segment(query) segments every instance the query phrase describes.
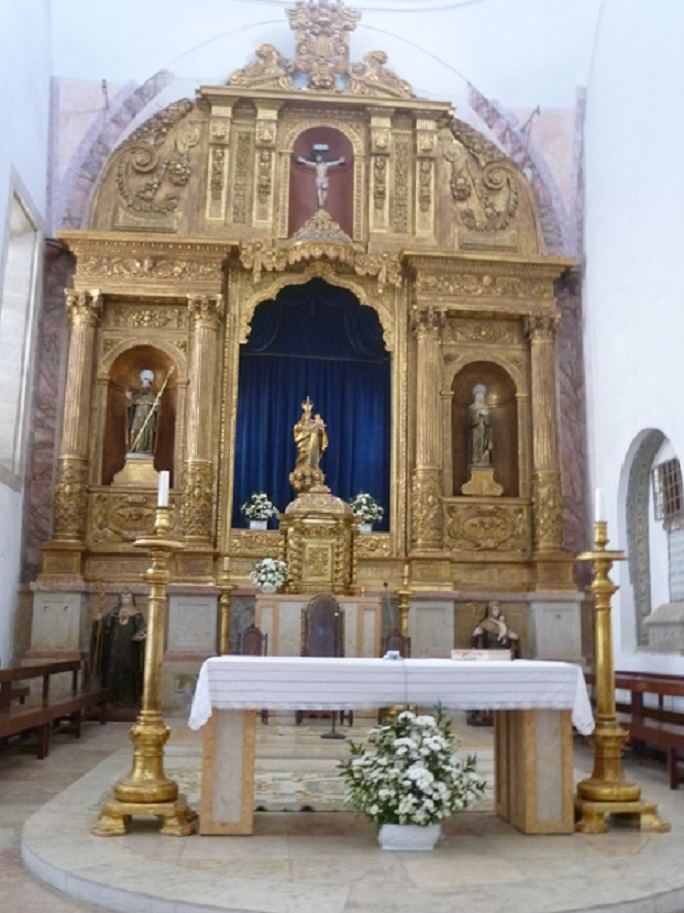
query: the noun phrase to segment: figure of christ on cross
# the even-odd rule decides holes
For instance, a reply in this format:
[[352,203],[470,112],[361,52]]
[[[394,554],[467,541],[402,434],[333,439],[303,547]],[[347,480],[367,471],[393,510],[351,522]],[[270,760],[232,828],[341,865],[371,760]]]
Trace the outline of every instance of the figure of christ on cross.
[[315,178],[319,209],[325,209],[327,200],[329,179],[328,178],[328,169],[332,167],[345,164],[346,160],[344,157],[340,157],[332,159],[326,159],[321,151],[315,151],[314,156],[309,158],[302,156],[298,156],[296,160],[299,164],[315,169]]

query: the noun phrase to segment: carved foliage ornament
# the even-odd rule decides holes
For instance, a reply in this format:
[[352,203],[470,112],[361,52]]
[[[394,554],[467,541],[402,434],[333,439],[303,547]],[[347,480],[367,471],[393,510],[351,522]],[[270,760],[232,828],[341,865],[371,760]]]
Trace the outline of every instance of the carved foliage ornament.
[[55,539],[71,539],[82,541],[85,535],[85,519],[87,515],[87,470],[85,464],[79,462],[65,461],[60,464],[54,497],[54,511]]
[[533,502],[535,514],[535,546],[542,549],[547,548],[553,549],[562,547],[563,535],[563,502],[559,478],[557,474],[533,478]]
[[126,280],[130,279],[155,280],[166,279],[220,281],[222,277],[221,263],[217,260],[213,262],[203,262],[198,260],[172,259],[150,256],[137,257],[133,256],[99,256],[92,254],[79,259],[78,268],[79,278],[107,276]]
[[499,231],[509,226],[518,209],[520,189],[519,179],[515,169],[507,162],[502,152],[471,128],[454,118],[451,123],[451,130],[455,140],[444,148],[444,158],[451,164],[450,189],[462,223],[467,229],[486,232]]
[[415,548],[440,548],[442,544],[442,490],[439,478],[434,475],[418,474],[414,479],[412,494],[412,541]]
[[[256,239],[241,247],[240,261],[244,269],[252,271],[254,284],[258,284],[262,277],[263,272],[281,272],[291,265],[309,260],[316,261],[323,257],[345,264],[353,268],[357,275],[377,277],[378,289],[379,294],[383,294],[387,285],[399,288],[402,282],[401,266],[398,255],[385,253],[381,254],[367,254],[353,245],[320,239],[306,242],[298,241],[296,235],[293,243],[275,247],[268,247],[264,241]],[[330,220],[326,213],[320,216]]]
[[206,539],[211,537],[212,531],[213,499],[213,471],[211,463],[189,462],[186,467],[183,501],[182,506],[182,521],[183,531],[186,536]]

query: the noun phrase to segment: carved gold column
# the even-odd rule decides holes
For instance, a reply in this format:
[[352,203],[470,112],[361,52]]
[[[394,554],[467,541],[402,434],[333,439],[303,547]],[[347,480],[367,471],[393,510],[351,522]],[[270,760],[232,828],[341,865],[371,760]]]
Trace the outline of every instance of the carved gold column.
[[[537,586],[570,585],[572,581],[572,564],[568,558],[561,558],[563,543],[563,510],[558,441],[558,415],[556,395],[556,371],[555,340],[558,317],[555,313],[541,316],[529,316],[525,323],[530,349],[532,429],[532,493],[533,515],[533,547],[538,556],[537,565]],[[553,555],[560,559],[554,562]]]
[[411,540],[413,549],[441,549],[443,540],[442,484],[442,445],[440,388],[441,384],[441,370],[440,335],[444,320],[443,314],[431,308],[424,310],[416,308],[412,314],[412,328],[416,335],[417,345],[416,358],[416,464],[413,475]]
[[[194,556],[190,559],[196,574],[198,569],[201,576],[212,575],[212,560],[209,551],[212,545],[213,488],[214,480],[212,445],[213,441],[213,392],[216,388],[217,356],[217,337],[220,320],[223,314],[223,296],[188,295],[188,306],[191,320],[189,364],[189,381],[186,410],[185,470],[182,501],[182,526],[185,540]],[[197,562],[197,550],[206,554],[204,570]],[[185,554],[180,560],[181,566],[186,559]]]
[[102,312],[102,298],[99,290],[77,291],[67,289],[65,293],[69,325],[69,338],[60,452],[54,501],[54,540],[43,547],[43,574],[47,576],[64,575],[73,577],[81,575],[81,559],[85,544],[87,509],[91,398],[94,385],[93,370],[93,355],[96,329]]

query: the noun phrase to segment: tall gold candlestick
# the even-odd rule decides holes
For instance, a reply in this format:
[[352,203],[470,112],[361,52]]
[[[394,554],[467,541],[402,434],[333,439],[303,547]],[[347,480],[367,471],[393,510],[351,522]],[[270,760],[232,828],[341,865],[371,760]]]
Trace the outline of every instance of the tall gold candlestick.
[[398,597],[398,606],[400,625],[400,632],[403,637],[408,638],[409,634],[409,621],[410,599],[411,590],[409,583],[409,566],[405,563],[402,575],[401,585],[397,591]]
[[92,833],[101,836],[125,835],[132,815],[153,815],[162,821],[161,834],[187,837],[197,829],[197,814],[187,806],[185,798],[179,794],[177,783],[165,776],[163,761],[164,746],[171,730],[164,724],[162,712],[162,680],[167,591],[170,576],[167,566],[171,554],[185,547],[184,543],[168,536],[170,518],[168,506],[158,506],[156,513],[154,535],[136,540],[134,546],[150,551],[152,563],[144,576],[149,585],[148,614],[142,707],[129,736],[134,745],[132,771],[113,786],[113,798],[106,800]]
[[611,619],[611,598],[618,588],[609,578],[613,562],[627,558],[624,552],[606,549],[608,543],[607,522],[596,521],[594,528],[595,549],[578,555],[577,561],[591,561],[594,575],[590,589],[594,597],[596,727],[592,736],[594,751],[594,766],[592,775],[578,783],[575,801],[577,820],[576,829],[585,833],[601,833],[608,830],[608,821],[614,816],[633,816],[642,830],[667,831],[671,826],[659,818],[656,805],[640,800],[641,790],[638,784],[627,780],[624,776],[622,766],[622,753],[628,734],[617,722],[615,700],[615,682]]
[[219,649],[219,655],[227,655],[229,652],[230,630],[231,587],[230,582],[230,559],[226,557],[223,560],[222,572],[219,578],[218,583],[220,594],[219,600],[220,612]]

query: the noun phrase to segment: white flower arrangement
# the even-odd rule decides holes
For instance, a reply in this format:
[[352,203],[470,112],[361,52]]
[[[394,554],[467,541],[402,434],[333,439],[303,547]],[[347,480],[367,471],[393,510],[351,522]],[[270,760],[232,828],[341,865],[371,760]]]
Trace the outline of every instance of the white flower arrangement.
[[384,509],[380,503],[372,496],[368,493],[364,492],[360,492],[351,499],[350,505],[355,516],[365,523],[373,523],[381,520],[384,513]]
[[451,814],[469,807],[485,791],[485,781],[479,778],[476,771],[476,755],[470,755],[463,761],[454,752],[456,744],[449,719],[444,716],[441,706],[436,708],[436,715],[418,715],[405,709],[391,716],[386,724],[373,727],[366,746],[350,742],[351,757],[339,764],[347,790],[347,801],[379,826],[386,824],[408,824],[427,826],[440,822]]
[[275,591],[289,581],[290,577],[289,569],[286,562],[268,557],[262,559],[255,564],[250,576],[253,583],[257,586],[271,588]]
[[250,520],[266,520],[278,514],[278,510],[265,492],[253,492],[249,500],[243,503],[240,507],[241,513]]

